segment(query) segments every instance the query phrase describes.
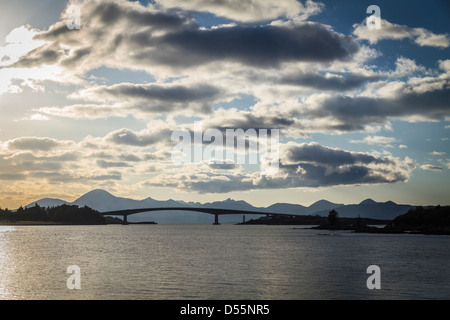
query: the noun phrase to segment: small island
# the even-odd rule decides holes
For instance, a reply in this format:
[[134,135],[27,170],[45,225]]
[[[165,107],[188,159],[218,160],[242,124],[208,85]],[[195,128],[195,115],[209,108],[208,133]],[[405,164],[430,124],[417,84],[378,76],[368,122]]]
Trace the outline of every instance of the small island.
[[409,210],[404,214],[398,216],[394,219],[388,222],[383,228],[372,226],[370,226],[363,222],[363,219],[359,218],[353,224],[349,224],[347,220],[341,219],[335,210],[330,211],[326,222],[311,229],[340,230],[350,230],[361,233],[412,233],[425,234],[446,235],[450,235],[450,206],[438,206],[426,208],[420,206]]
[[450,235],[450,206],[442,206],[439,205],[425,208],[421,206],[416,207],[401,215],[392,220],[380,220],[360,217],[352,218],[340,217],[337,211],[333,209],[329,212],[328,217],[304,215],[265,217],[244,222],[239,224],[260,225],[316,225],[306,229],[333,230],[347,230],[362,233],[412,233],[429,234]]
[[[327,218],[319,215],[281,215],[267,216],[256,219],[251,219],[238,224],[251,225],[313,225],[322,228],[334,229],[339,228],[341,229],[350,228],[354,225],[379,225],[383,226],[390,222],[388,220],[365,218],[338,218],[337,211],[336,214],[336,222],[332,221],[330,224],[330,220],[334,214],[333,214]],[[335,212],[333,209],[332,212]]]

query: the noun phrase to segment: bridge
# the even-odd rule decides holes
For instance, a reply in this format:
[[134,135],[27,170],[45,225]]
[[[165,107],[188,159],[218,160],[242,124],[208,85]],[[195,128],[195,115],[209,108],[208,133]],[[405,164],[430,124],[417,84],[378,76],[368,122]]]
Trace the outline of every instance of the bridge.
[[127,218],[129,215],[146,212],[157,211],[188,211],[201,212],[211,214],[215,217],[213,225],[219,225],[219,215],[241,214],[246,215],[265,215],[268,217],[284,216],[291,217],[296,216],[292,214],[286,214],[265,212],[251,211],[244,210],[224,209],[214,208],[192,207],[160,207],[158,208],[146,208],[132,209],[120,210],[104,212],[99,212],[103,215],[114,216],[123,216],[123,225],[129,224]]

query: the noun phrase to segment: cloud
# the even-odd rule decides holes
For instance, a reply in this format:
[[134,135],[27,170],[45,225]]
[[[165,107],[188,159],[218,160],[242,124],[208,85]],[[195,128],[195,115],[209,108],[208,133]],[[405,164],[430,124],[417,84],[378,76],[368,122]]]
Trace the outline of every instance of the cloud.
[[184,10],[193,11],[209,12],[217,16],[236,21],[247,22],[254,22],[272,20],[279,18],[297,18],[306,19],[310,16],[319,13],[324,6],[320,3],[309,0],[304,3],[296,0],[287,0],[274,2],[270,0],[260,0],[256,1],[250,0],[226,0],[220,1],[198,0],[185,1],[181,0],[157,0],[157,4],[165,8],[179,8]]
[[145,129],[139,132],[124,128],[114,131],[108,134],[105,139],[118,145],[123,145],[139,147],[146,147],[158,144],[159,143],[170,143],[170,139],[173,131],[168,127],[161,126],[148,129]]
[[[37,185],[44,183],[52,185],[64,183],[66,187],[78,187],[86,184],[97,183],[108,183],[112,185],[115,181],[124,180],[124,174],[127,180],[134,175],[150,174],[146,171],[146,161],[161,157],[161,151],[149,153],[142,151],[135,155],[130,153],[133,146],[126,146],[118,149],[114,142],[107,140],[106,136],[102,138],[87,138],[80,142],[69,141],[46,138],[39,138],[9,141],[3,144],[0,150],[0,180],[6,180],[11,182],[11,186],[15,185],[20,187],[21,183]],[[90,148],[82,147],[87,143],[92,143],[96,142],[95,150],[103,150],[93,153]]]
[[18,173],[0,173],[0,180],[24,180],[26,177],[26,175]]
[[100,159],[96,161],[97,165],[102,168],[120,167],[130,167],[130,164],[126,163],[127,162],[113,161],[107,161]]
[[[203,30],[197,29],[168,34],[154,40],[147,39],[140,44],[145,47],[152,41],[160,49],[148,58],[159,63],[180,66],[192,66],[217,61],[225,60],[239,62],[243,64],[265,68],[278,66],[284,62],[296,61],[327,62],[335,60],[345,60],[358,51],[358,46],[351,37],[341,35],[326,28],[322,24],[312,23],[306,23],[291,28],[271,26],[252,27],[239,25],[231,27]],[[179,58],[182,51],[183,53],[182,59]]]
[[446,155],[446,152],[442,152],[434,151],[429,153],[432,155],[441,156]]
[[120,174],[119,172],[117,173],[101,175],[96,175],[85,177],[83,177],[84,179],[96,181],[100,181],[117,180],[121,180],[122,178],[121,172]]
[[[45,31],[40,32],[33,38],[46,43],[22,57],[11,66],[25,68],[40,66],[44,64],[57,65],[69,71],[74,75],[82,73],[102,65],[109,65],[121,68],[144,69],[150,72],[173,70],[180,74],[180,68],[190,68],[215,62],[224,62],[229,61],[262,68],[276,67],[283,63],[292,61],[329,62],[336,60],[347,60],[358,51],[359,47],[352,37],[342,35],[318,23],[299,23],[289,27],[272,25],[253,26],[247,25],[237,25],[207,29],[202,29],[188,13],[179,10],[159,11],[152,6],[144,7],[137,3],[108,1],[88,1],[81,4],[83,15],[83,27],[79,30],[69,30],[66,25],[67,13],[62,13],[61,20]],[[314,4],[308,0],[310,7]],[[252,2],[253,7],[259,6]]]
[[[288,63],[315,63],[325,65],[334,61],[348,61],[360,50],[353,37],[343,35],[320,23],[302,22],[291,25],[236,25],[206,29],[200,27],[190,13],[172,8],[166,10],[160,6],[143,6],[136,2],[102,1],[87,1],[80,4],[83,17],[81,30],[71,30],[66,27],[67,12],[63,12],[59,21],[45,31],[38,31],[34,38],[45,44],[24,55],[10,67],[26,69],[55,67],[55,72],[38,72],[42,76],[35,81],[43,81],[51,76],[51,80],[64,84],[75,83],[89,89],[82,89],[69,97],[77,102],[63,106],[48,105],[34,109],[36,117],[47,119],[51,116],[79,119],[98,119],[104,117],[146,116],[150,113],[184,112],[190,115],[210,113],[214,104],[242,96],[253,89],[248,85],[246,73],[250,70],[272,70]],[[351,74],[335,73],[331,76],[315,76],[311,73],[303,73],[303,77],[281,77],[281,83],[315,88],[322,87],[326,90],[336,90],[355,89],[360,84],[373,78]],[[88,72],[102,66],[120,69],[146,71],[156,79],[154,83],[131,84],[123,83],[107,86],[99,86],[83,76]],[[4,91],[21,90],[8,84]],[[312,8],[317,5],[307,0],[306,7]],[[286,4],[272,4],[271,8],[284,6]],[[253,8],[263,4],[252,3]],[[292,1],[302,6],[300,2]]]
[[71,14],[67,9],[72,3],[68,3],[67,8],[62,13],[59,21],[50,26],[49,30],[37,32],[33,39],[44,44],[21,57],[13,64],[9,64],[9,66],[26,68],[44,65],[57,65],[64,69],[68,77],[77,77],[84,72],[103,65],[109,65],[117,67],[129,68],[135,70],[141,65],[131,58],[134,51],[147,49],[135,47],[136,39],[145,34],[162,33],[185,28],[198,27],[193,18],[187,14],[178,10],[157,10],[151,6],[145,7],[136,2],[117,1],[111,0],[106,1],[94,0],[92,1],[83,1],[78,3],[82,13],[82,25],[80,30],[67,28],[67,20]]
[[284,157],[283,164],[289,165],[295,163],[311,163],[325,165],[333,165],[337,166],[344,165],[352,165],[356,163],[368,164],[369,163],[382,161],[380,159],[373,156],[361,153],[353,153],[343,150],[330,148],[328,147],[322,146],[316,143],[306,143],[302,144],[290,144],[284,148]]
[[33,110],[36,114],[41,114],[42,117],[53,116],[66,118],[81,119],[102,119],[106,117],[111,117],[115,116],[120,117],[125,117],[128,115],[134,113],[130,106],[125,103],[104,104],[86,103],[84,104],[78,104],[62,106],[63,107],[50,106],[37,108]]
[[[323,6],[311,1],[191,0],[153,1],[145,7],[137,1],[79,1],[82,11],[82,29],[69,30],[66,25],[67,11],[46,31],[23,26],[11,33],[11,41],[0,49],[0,93],[19,93],[27,87],[38,93],[35,99],[11,98],[15,119],[48,120],[33,125],[57,125],[47,131],[53,137],[60,132],[59,122],[81,125],[77,136],[92,134],[77,142],[47,138],[25,137],[4,142],[0,149],[0,177],[9,181],[63,183],[79,188],[104,184],[134,184],[145,180],[149,186],[165,186],[201,192],[224,192],[240,190],[332,187],[340,185],[365,185],[408,181],[414,169],[413,160],[396,158],[389,153],[362,153],[310,143],[289,143],[281,146],[279,172],[272,176],[261,176],[258,169],[232,164],[221,165],[210,163],[182,167],[170,162],[171,134],[178,126],[192,128],[193,119],[203,121],[203,129],[280,129],[282,141],[309,138],[311,133],[370,132],[354,142],[383,147],[399,143],[398,138],[383,136],[375,132],[392,120],[419,121],[435,121],[450,117],[450,60],[438,61],[440,70],[433,70],[417,56],[397,58],[392,70],[379,64],[384,54],[360,39],[375,44],[384,39],[409,39],[420,46],[448,47],[448,36],[386,22],[382,30],[369,33],[357,24],[350,36],[334,31],[331,26],[306,21],[310,16],[319,12]],[[210,13],[224,19],[211,19],[225,24],[204,27],[199,24],[203,16],[198,11]],[[95,121],[77,121],[57,118],[90,119]],[[21,32],[29,43],[19,42]],[[422,165],[423,170],[433,170],[432,165]]]
[[425,165],[421,165],[420,167],[422,170],[433,171],[443,171],[444,169],[443,167],[429,164],[423,164]]
[[166,85],[146,84],[148,85],[125,83],[109,86],[111,87],[102,86],[85,90],[79,93],[82,96],[93,97],[100,100],[106,99],[110,97],[123,99],[136,98],[141,98],[147,100],[156,100],[172,102],[188,102],[193,100],[196,101],[206,99],[211,99],[218,94],[219,90],[211,86],[205,84],[196,86],[192,88],[176,85]]
[[22,180],[38,172],[45,172],[49,173],[53,172],[57,173],[63,172],[67,167],[71,169],[77,167],[77,162],[79,163],[81,159],[81,153],[73,150],[56,153],[53,151],[40,151],[38,156],[29,151],[22,151],[4,150],[0,155],[0,164],[1,172],[9,174],[10,180],[15,180],[12,178],[17,177],[17,180]]
[[[398,118],[416,120],[438,120],[450,114],[450,106],[448,103],[450,96],[449,84],[447,79],[425,79],[418,83],[416,86],[402,83],[399,88],[386,97],[348,96],[349,95],[320,96],[313,98],[306,102],[307,108],[298,113],[309,118],[325,118],[336,121],[341,122],[341,127],[336,126],[336,128],[345,131],[362,130],[366,125],[379,124],[384,123],[392,118]],[[425,87],[426,82],[437,84],[438,89],[430,89]],[[417,92],[423,88],[425,92]]]
[[415,60],[403,57],[399,57],[396,61],[396,67],[395,71],[391,72],[390,76],[395,77],[400,77],[413,74],[416,73],[421,73],[425,74],[429,72],[428,71],[425,67],[418,65],[417,65]]
[[428,46],[446,48],[450,46],[450,36],[446,34],[435,34],[430,31],[423,28],[413,28],[403,25],[394,24],[384,19],[381,19],[381,29],[369,29],[366,24],[366,19],[360,24],[354,24],[353,27],[354,28],[353,33],[358,39],[368,40],[372,45],[382,40],[388,39],[393,40],[410,39],[420,46]]
[[137,134],[131,130],[125,128],[116,131],[108,135],[108,140],[109,140],[117,144],[121,144],[135,146],[148,146],[156,143],[160,141],[157,137],[150,135]]
[[[212,169],[229,170],[239,169],[237,168],[241,167],[237,164],[235,163],[215,163],[215,161],[213,160],[206,164]],[[223,161],[223,159],[218,159],[219,162]]]
[[380,78],[377,76],[369,76],[353,74],[332,74],[322,75],[318,73],[298,73],[293,75],[288,75],[282,76],[279,82],[282,84],[291,85],[295,85],[314,88],[322,90],[345,91],[353,89],[359,88],[366,82],[376,80]]
[[23,137],[12,140],[8,142],[8,149],[19,150],[44,151],[49,151],[58,148],[66,143],[53,139],[47,138],[27,137]]
[[353,140],[349,142],[354,143],[358,143],[377,144],[389,144],[395,142],[396,142],[396,138],[392,137],[376,136],[370,136],[366,137],[362,140]]
[[365,153],[360,153],[331,148],[314,143],[305,143],[301,144],[290,143],[280,146],[280,166],[277,175],[261,176],[257,173],[251,174],[226,174],[210,172],[190,172],[186,169],[184,174],[168,175],[160,175],[146,182],[147,186],[157,186],[172,187],[204,193],[219,193],[240,190],[273,189],[300,188],[305,187],[309,188],[328,187],[342,185],[362,185],[367,184],[390,183],[405,181],[409,178],[414,167],[412,160],[406,157],[403,161],[397,158],[389,157],[384,158]]
[[[156,113],[190,109],[194,111],[203,113],[209,111],[216,98],[219,97],[221,90],[210,85],[202,84],[186,86],[175,84],[166,84],[162,85],[156,84],[140,84],[122,83],[110,86],[99,86],[83,90],[74,95],[75,98],[81,98],[86,100],[102,102],[107,101],[118,102],[116,101],[126,102],[119,109],[126,108],[127,104],[132,105],[132,109],[139,109],[140,111]],[[42,108],[37,111],[46,112],[52,111],[48,109]]]

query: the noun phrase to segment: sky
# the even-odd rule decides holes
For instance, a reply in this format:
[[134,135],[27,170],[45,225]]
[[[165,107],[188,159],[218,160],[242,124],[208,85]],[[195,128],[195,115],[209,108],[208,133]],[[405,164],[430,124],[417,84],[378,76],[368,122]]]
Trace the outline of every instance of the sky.
[[[16,208],[44,197],[72,201],[91,190],[101,188],[121,197],[208,202],[227,199],[244,200],[256,206],[266,206],[281,202],[309,205],[321,199],[347,204],[358,203],[367,198],[417,205],[450,204],[450,4],[446,1],[360,1],[176,0],[131,1],[119,0],[62,1],[58,0],[0,1],[0,207]],[[178,163],[172,156],[178,142],[172,135],[182,130],[193,135],[197,124],[201,125],[200,134],[208,132],[225,135],[228,130],[255,130],[259,140],[261,132],[279,130],[277,170],[269,174],[261,174],[268,159],[260,158],[257,164],[226,158],[197,162]],[[213,145],[248,156],[250,145],[243,150],[226,143]],[[372,4],[380,8],[379,29],[370,23],[376,14],[366,10]],[[200,151],[213,144],[203,138]]]

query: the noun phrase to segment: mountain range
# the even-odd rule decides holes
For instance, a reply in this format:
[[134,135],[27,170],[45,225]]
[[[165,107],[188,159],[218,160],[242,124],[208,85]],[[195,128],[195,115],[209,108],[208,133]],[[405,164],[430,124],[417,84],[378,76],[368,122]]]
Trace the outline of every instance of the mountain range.
[[[330,202],[326,200],[320,200],[307,207],[299,204],[281,203],[276,203],[267,207],[256,207],[242,200],[238,201],[229,198],[223,201],[219,201],[206,203],[178,201],[174,200],[160,201],[150,197],[140,200],[118,197],[102,189],[97,189],[89,192],[72,202],[65,201],[60,199],[44,198],[29,204],[24,207],[29,207],[37,204],[42,207],[50,207],[65,204],[90,207],[98,211],[103,212],[117,210],[157,207],[204,207],[254,211],[261,212],[263,216],[265,212],[290,214],[297,215],[314,215],[327,216],[330,210],[335,209],[341,217],[356,217],[391,220],[401,214],[405,213],[410,209],[416,207],[411,205],[397,204],[391,201],[383,202],[377,202],[371,199],[367,199],[357,204],[350,204],[348,205]],[[143,213],[132,215],[127,218],[131,222],[154,221],[161,224],[188,223],[213,223],[213,217],[209,214],[186,211],[166,211]],[[242,215],[225,215],[220,217],[220,223],[234,223],[242,221]],[[247,219],[260,217],[257,215],[247,217]]]

